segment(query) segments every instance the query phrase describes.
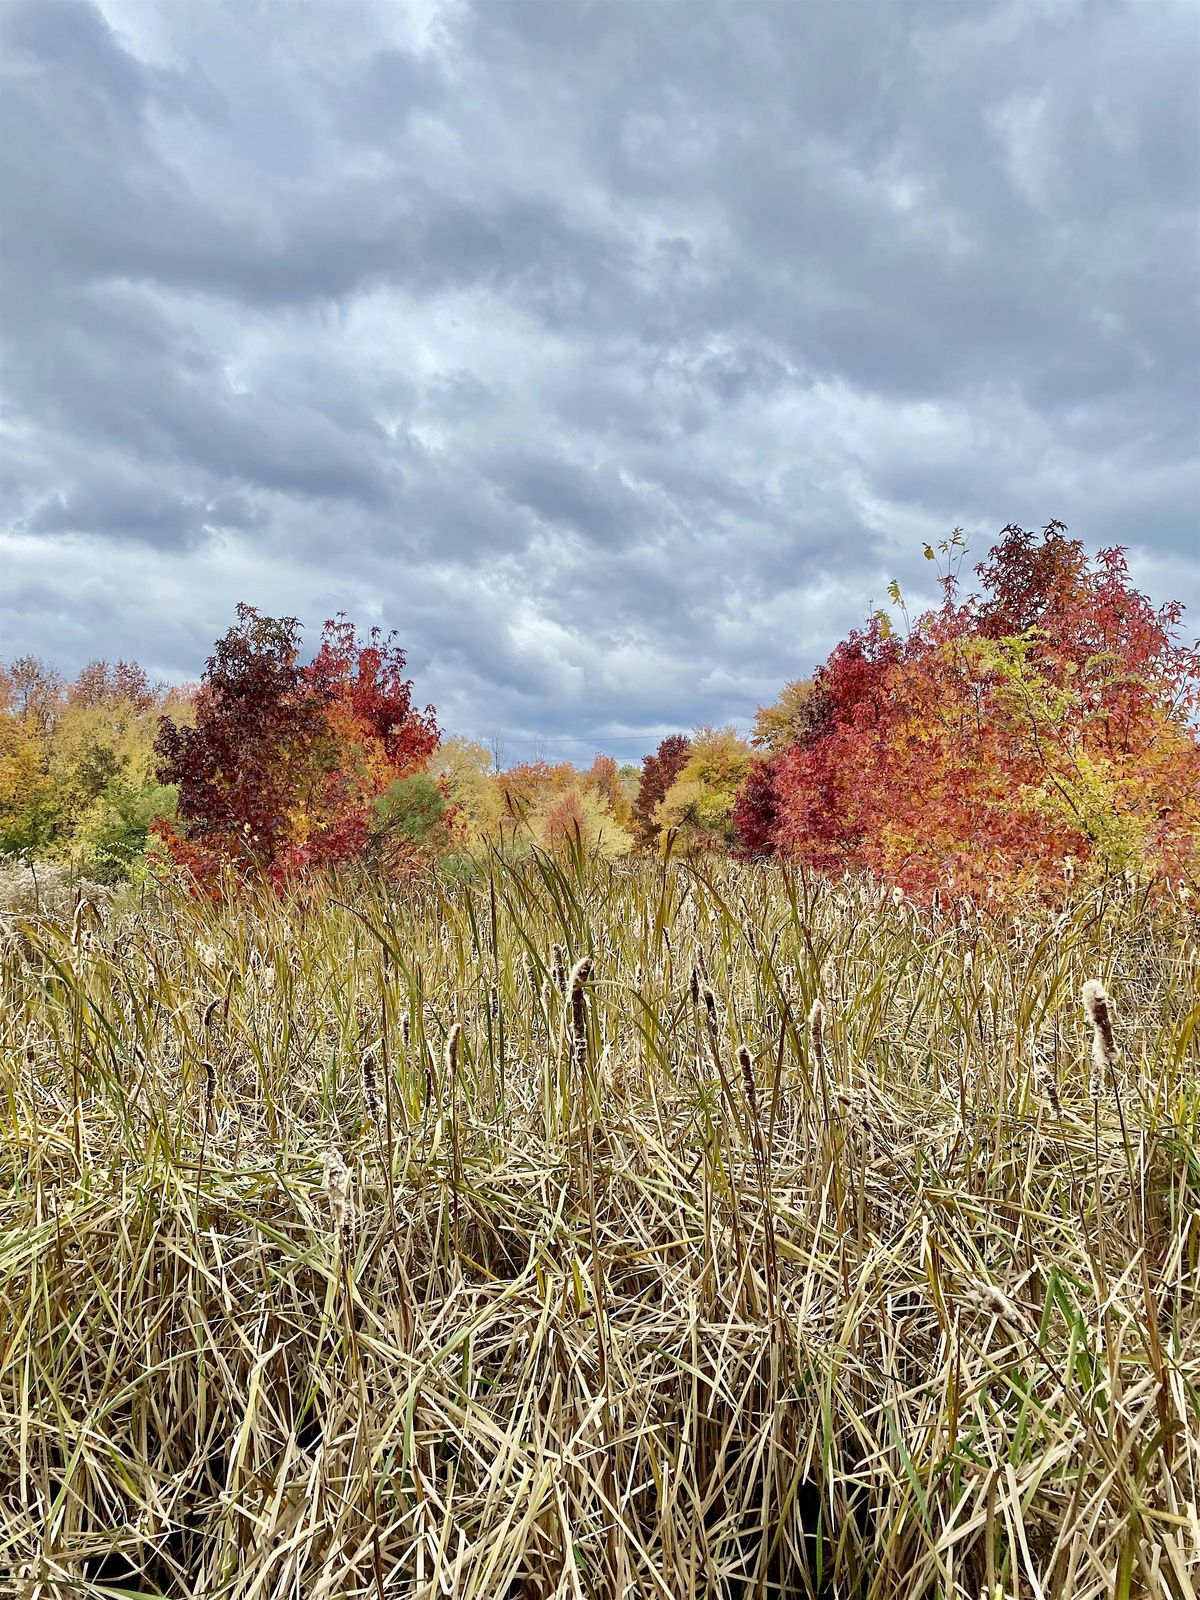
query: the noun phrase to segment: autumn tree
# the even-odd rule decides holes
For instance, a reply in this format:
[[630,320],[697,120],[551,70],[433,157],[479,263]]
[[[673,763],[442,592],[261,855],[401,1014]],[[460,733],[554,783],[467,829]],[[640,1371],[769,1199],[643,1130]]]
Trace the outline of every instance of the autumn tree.
[[372,834],[386,829],[385,815],[372,802],[393,783],[420,773],[441,737],[430,705],[421,712],[413,707],[411,680],[405,676],[406,652],[376,627],[360,642],[352,624],[340,617],[326,622],[318,652],[302,674],[305,693],[322,708],[323,728],[313,748],[312,778],[303,786],[292,855],[284,865],[287,870],[354,859],[366,853]]
[[313,754],[324,729],[324,705],[306,686],[300,662],[300,627],[296,618],[267,618],[248,605],[238,604],[236,625],[218,642],[204,672],[195,705],[195,725],[186,727],[164,717],[156,744],[159,780],[177,786],[179,827],[165,835],[175,857],[206,876],[221,864],[270,866],[293,843],[292,803],[313,768]]
[[632,816],[644,841],[654,840],[657,833],[656,812],[687,760],[691,747],[691,740],[683,733],[674,733],[663,739],[655,752],[643,758],[641,776]]
[[559,855],[576,849],[608,859],[624,856],[633,848],[633,838],[622,826],[601,792],[582,782],[547,800],[532,816],[532,834],[539,846],[552,854]]
[[754,754],[735,796],[731,820],[739,854],[755,861],[775,855],[780,824],[778,779],[782,752],[778,755]]
[[751,765],[752,749],[732,725],[721,728],[701,727],[693,736],[687,756],[655,813],[655,821],[663,840],[669,835],[677,848],[690,854],[735,843],[734,808],[737,795]]
[[[1061,524],[1051,524],[1039,536],[1011,526],[976,571],[981,591],[962,600],[954,567],[945,570],[942,604],[898,635],[881,615],[840,645],[814,676],[798,738],[754,773],[738,800],[737,827],[745,849],[774,848],[824,869],[863,868],[894,878],[916,893],[951,884],[980,893],[1047,887],[1060,878],[1064,855],[1090,862],[1093,870],[1181,871],[1193,857],[1200,814],[1200,770],[1193,718],[1197,704],[1197,652],[1178,642],[1179,606],[1154,607],[1132,587],[1122,551],[1102,550],[1092,560]],[[940,548],[951,561],[964,546],[957,534]]]
[[7,667],[0,665],[0,853],[35,849],[48,843],[53,833],[52,792],[48,770],[47,732],[51,719],[50,704],[30,700],[31,657]]
[[495,779],[493,754],[486,744],[460,736],[444,739],[429,758],[425,769],[455,813],[462,842],[467,846],[481,843],[496,833],[502,807],[501,795]]
[[374,629],[363,643],[342,617],[327,623],[314,660],[301,664],[299,623],[293,618],[274,619],[241,604],[237,623],[214,648],[196,697],[194,727],[164,718],[157,741],[160,780],[178,785],[178,828],[163,830],[175,858],[206,879],[226,864],[242,871],[258,869],[280,878],[311,868],[362,857],[381,815],[372,802],[395,781],[424,766],[439,737],[431,708],[415,711],[404,651]]
[[633,838],[622,822],[626,800],[615,760],[598,754],[590,769],[581,770],[568,762],[553,764],[541,759],[519,764],[498,774],[495,780],[500,806],[494,838],[501,847],[519,852],[535,847],[557,854],[577,850],[612,858],[624,855],[632,848]]
[[172,810],[173,794],[153,782],[153,743],[158,714],[172,692],[150,683],[144,670],[131,662],[90,662],[72,682],[30,656],[0,670],[0,850],[24,850],[75,866],[90,877],[113,879],[134,872],[144,850],[151,815]]
[[43,738],[50,732],[62,707],[65,684],[57,670],[35,657],[27,655],[13,661],[5,671],[5,696],[7,705],[34,737]]
[[[48,773],[53,790],[58,830],[69,839],[98,826],[108,803],[105,796],[122,791],[128,796],[148,786],[155,790],[156,803],[170,810],[170,798],[163,796],[155,779],[154,738],[167,691],[150,683],[144,670],[129,662],[92,661],[67,688],[48,743]],[[124,800],[125,816],[131,815],[132,802]]]
[[798,742],[807,731],[814,699],[814,679],[794,679],[786,683],[776,701],[757,709],[749,742],[757,749],[771,753],[778,753]]

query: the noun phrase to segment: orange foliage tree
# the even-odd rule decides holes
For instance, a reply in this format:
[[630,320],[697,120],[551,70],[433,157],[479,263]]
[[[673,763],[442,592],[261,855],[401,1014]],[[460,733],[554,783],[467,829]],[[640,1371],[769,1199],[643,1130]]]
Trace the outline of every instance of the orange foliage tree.
[[1194,719],[1200,700],[1200,652],[1178,641],[1181,606],[1155,607],[1132,586],[1122,549],[1101,550],[1092,560],[1061,523],[1051,523],[1040,536],[1010,525],[977,571],[981,592],[960,600],[957,564],[966,545],[958,533],[940,547],[948,562],[940,607],[920,617],[901,637],[882,613],[839,645],[814,676],[789,747],[758,761],[739,796],[735,822],[743,848],[756,855],[778,852],[826,870],[865,869],[890,878],[915,894],[953,887],[984,895],[1061,883],[1068,858],[1098,874],[1127,869],[1150,874],[1194,873],[1200,817],[1200,753]]

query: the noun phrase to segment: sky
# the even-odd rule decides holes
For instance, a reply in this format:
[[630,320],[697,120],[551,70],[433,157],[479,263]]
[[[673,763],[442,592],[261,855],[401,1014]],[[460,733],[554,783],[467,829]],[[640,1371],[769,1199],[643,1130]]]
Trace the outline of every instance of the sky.
[[1200,6],[1192,0],[1104,4],[919,0],[718,4],[553,0],[290,4],[290,0],[0,0],[0,657],[34,652],[72,673],[93,657],[132,657],[166,680],[193,680],[241,600],[317,629],[333,613],[398,630],[420,702],[433,701],[446,732],[501,738],[507,757],[636,758],[671,729],[749,720],[787,679],[805,674],[899,582],[915,604],[930,596],[922,545],[964,527],[980,559],[1003,525],[1061,520],[1091,548],[1124,544],[1140,588],[1187,604],[1189,638],[1200,630]]

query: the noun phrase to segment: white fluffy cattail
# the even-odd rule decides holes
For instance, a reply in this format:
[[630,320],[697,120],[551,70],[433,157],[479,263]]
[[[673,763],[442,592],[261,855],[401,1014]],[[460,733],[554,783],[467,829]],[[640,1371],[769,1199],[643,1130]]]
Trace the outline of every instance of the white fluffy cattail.
[[322,1188],[330,1207],[335,1232],[340,1232],[347,1226],[350,1202],[350,1184],[348,1170],[340,1153],[335,1149],[330,1149],[326,1155],[323,1173]]
[[965,1298],[980,1311],[996,1318],[1010,1329],[1028,1338],[1036,1339],[1038,1330],[1030,1314],[994,1285],[981,1283],[969,1290]]

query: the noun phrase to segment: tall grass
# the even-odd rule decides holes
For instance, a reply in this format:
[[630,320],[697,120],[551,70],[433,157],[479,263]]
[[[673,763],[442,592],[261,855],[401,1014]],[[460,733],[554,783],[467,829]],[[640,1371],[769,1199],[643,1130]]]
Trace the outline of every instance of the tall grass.
[[[264,896],[216,904],[167,896],[13,919],[6,938],[0,1018],[0,1586],[13,1595],[604,1597],[769,1596],[1190,1596],[1200,1578],[1197,935],[1178,906],[1127,888],[1021,921],[914,908],[862,883],[831,884],[773,868],[570,865],[535,859],[454,888],[333,886],[287,902]],[[1103,983],[1114,1048],[1097,1072],[1082,992]]]

